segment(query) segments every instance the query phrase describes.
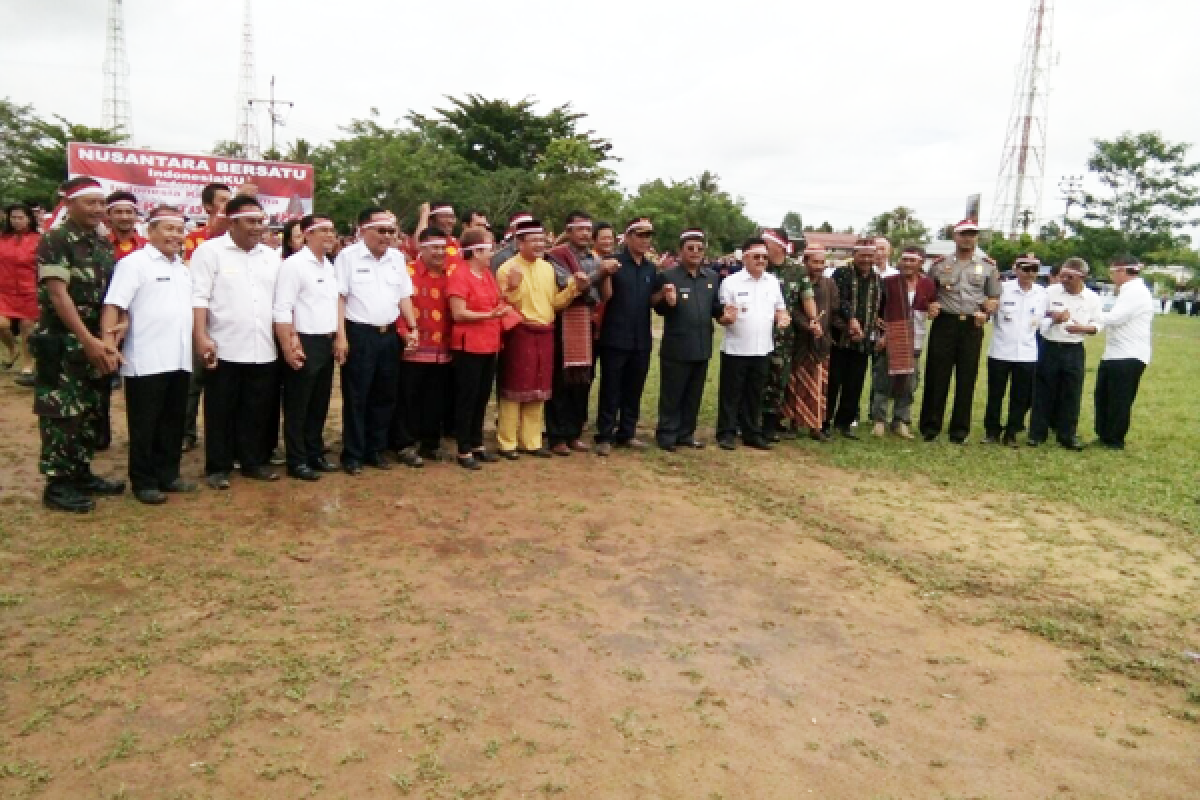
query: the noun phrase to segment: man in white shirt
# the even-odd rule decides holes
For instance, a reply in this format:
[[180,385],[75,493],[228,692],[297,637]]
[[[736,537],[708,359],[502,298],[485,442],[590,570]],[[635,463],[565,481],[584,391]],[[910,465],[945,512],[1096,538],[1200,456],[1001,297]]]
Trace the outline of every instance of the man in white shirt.
[[184,217],[177,208],[160,205],[149,214],[147,225],[148,245],[127,255],[115,273],[104,300],[101,322],[104,339],[115,346],[118,342],[118,318],[127,311],[128,319],[121,350],[129,439],[129,474],[135,498],[146,504],[157,505],[167,502],[166,493],[195,491],[196,485],[179,477],[192,361],[192,339],[193,327],[191,274],[180,257],[184,241]]
[[324,456],[323,434],[332,390],[334,361],[333,341],[338,329],[339,288],[334,268],[328,257],[336,241],[336,229],[328,216],[309,214],[299,221],[306,245],[282,262],[276,285],[273,309],[276,333],[286,365],[283,369],[283,409],[287,472],[290,477],[305,481],[317,481],[321,472],[332,472],[336,469]]
[[[1016,435],[1025,430],[1025,419],[1032,403],[1034,379],[1038,356],[1037,335],[1046,312],[1046,290],[1035,282],[1041,263],[1032,253],[1018,257],[1014,262],[1017,278],[1002,284],[998,310],[994,317],[994,328],[987,363],[987,378],[988,396],[984,419],[985,445],[1002,441],[1005,446],[1016,446]],[[1010,385],[1007,422],[1001,425],[1001,407]]]
[[1117,300],[1109,312],[1102,312],[1103,324],[1106,330],[1106,347],[1098,369],[1095,391],[1095,429],[1100,445],[1115,450],[1122,450],[1130,424],[1131,413],[1142,375],[1151,358],[1152,348],[1152,332],[1155,302],[1148,288],[1140,276],[1141,266],[1135,258],[1126,255],[1117,258],[1110,267],[1110,275],[1117,289]]
[[228,489],[235,459],[245,477],[262,481],[278,480],[279,475],[268,467],[270,456],[266,433],[274,416],[271,404],[279,404],[277,353],[273,322],[273,299],[280,262],[279,254],[262,243],[267,219],[257,199],[245,195],[232,198],[225,208],[229,232],[218,238],[206,241],[195,250],[190,263],[193,284],[194,344],[208,371],[204,384],[205,466],[207,484],[214,489]]
[[717,427],[717,441],[722,450],[736,449],[736,432],[740,428],[744,445],[761,450],[771,449],[762,432],[762,401],[769,368],[769,357],[774,349],[774,326],[787,327],[791,323],[778,279],[766,271],[768,256],[767,244],[761,237],[747,239],[742,248],[744,268],[726,278],[720,285],[719,298],[725,312],[718,321],[726,328],[721,357]]
[[341,364],[341,382],[343,401],[343,435],[342,468],[350,475],[360,475],[364,464],[380,469],[391,468],[384,454],[397,397],[401,346],[395,323],[402,312],[409,330],[409,344],[417,344],[417,327],[411,299],[413,288],[404,257],[395,247],[398,228],[395,216],[383,209],[372,207],[358,214],[361,240],[341,251],[334,263],[340,296],[338,333],[334,343],[334,355]]
[[1086,355],[1083,343],[1085,336],[1097,333],[1103,326],[1101,318],[1102,306],[1098,295],[1084,284],[1089,268],[1083,258],[1071,258],[1065,261],[1060,272],[1060,283],[1049,288],[1046,293],[1047,311],[1041,323],[1042,343],[1036,370],[1033,406],[1027,445],[1035,447],[1044,442],[1051,426],[1055,431],[1059,444],[1069,450],[1078,451],[1082,449],[1077,430],[1086,363]]
[[899,270],[890,263],[890,256],[892,249],[892,245],[886,237],[880,236],[875,238],[876,249],[874,259],[875,272],[882,278],[886,278],[899,274]]

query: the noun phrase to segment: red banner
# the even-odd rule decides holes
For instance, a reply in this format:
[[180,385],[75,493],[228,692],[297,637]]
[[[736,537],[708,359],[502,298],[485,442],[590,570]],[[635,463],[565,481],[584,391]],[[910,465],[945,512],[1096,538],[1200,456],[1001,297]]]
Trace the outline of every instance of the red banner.
[[274,225],[311,212],[313,207],[314,171],[311,165],[271,161],[254,161],[213,156],[169,153],[114,146],[71,142],[68,146],[68,170],[70,177],[85,175],[97,179],[107,191],[128,190],[138,197],[140,210],[144,212],[159,204],[176,205],[191,219],[205,214],[200,201],[202,188],[209,183],[224,183],[236,191],[247,183],[257,186],[257,197]]

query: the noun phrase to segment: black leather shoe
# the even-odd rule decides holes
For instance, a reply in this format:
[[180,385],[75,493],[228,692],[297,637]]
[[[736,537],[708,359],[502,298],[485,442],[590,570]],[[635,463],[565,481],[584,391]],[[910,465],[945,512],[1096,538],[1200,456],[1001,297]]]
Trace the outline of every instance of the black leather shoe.
[[243,476],[249,479],[258,481],[269,482],[278,481],[280,477],[278,473],[266,466],[256,466],[258,467],[243,468],[241,472]]
[[309,468],[318,473],[332,473],[338,471],[339,468],[322,455],[308,464]]
[[391,464],[382,453],[377,453],[364,459],[364,464],[373,468],[386,471],[391,469]]
[[480,463],[495,463],[500,460],[498,456],[485,450],[477,450],[473,452],[473,456],[476,461]]
[[770,442],[764,438],[752,438],[743,441],[748,448],[764,451],[768,451],[772,450]]
[[523,450],[522,453],[533,457],[546,459],[553,458],[553,453],[544,447],[534,450]]
[[424,465],[424,459],[414,450],[410,449],[406,449],[398,452],[398,461],[406,467],[415,468],[422,468]]
[[95,507],[95,502],[70,483],[65,481],[55,481],[47,484],[43,494],[43,503],[45,507],[52,510],[76,513],[87,513],[93,511]]
[[677,446],[685,448],[699,450],[705,448],[706,444],[702,441],[693,438],[688,440],[679,442]]
[[458,465],[466,469],[475,471],[483,469],[481,465],[473,456],[469,454],[467,455],[458,455],[456,458]]
[[922,436],[924,442],[929,443],[935,442],[938,437],[938,434],[925,433]]
[[424,462],[427,461],[437,464],[442,458],[442,452],[437,449],[432,449],[421,447],[416,452],[416,457]]
[[968,439],[965,437],[950,437],[949,440],[952,444],[959,445],[963,445],[967,444]]
[[519,454],[514,450],[499,450],[496,454],[500,457],[510,461],[515,461],[519,459]]
[[342,467],[345,473],[352,476],[357,476],[361,474],[363,470],[363,468],[361,464],[355,461],[344,461]]
[[1044,441],[1036,439],[1029,438],[1026,442],[1026,446],[1033,448],[1039,447]]
[[89,471],[86,475],[75,481],[75,486],[80,492],[90,495],[116,496],[124,493],[126,486],[124,481],[109,480],[96,475]]
[[161,486],[160,490],[167,493],[189,493],[197,491],[198,487],[196,483],[186,481],[181,478],[177,478],[165,486]]
[[294,479],[311,482],[319,480],[319,474],[312,468],[306,465],[298,465],[287,469],[288,476]]
[[852,427],[837,428],[840,437],[857,441],[860,438]]
[[999,437],[991,434],[987,434],[982,441],[982,444],[988,445],[995,444],[999,443]]
[[737,444],[732,438],[718,438],[718,445],[721,449],[729,451],[736,450]]
[[656,443],[659,449],[666,452],[675,452],[677,445],[669,442],[657,441]]
[[227,490],[231,486],[229,473],[223,472],[219,472],[206,475],[206,483],[210,488],[218,490]]
[[1072,439],[1060,441],[1059,444],[1065,449],[1075,452],[1079,452],[1083,450],[1084,446],[1081,440],[1077,437]]
[[829,442],[831,438],[827,432],[819,428],[815,428],[810,431],[809,438],[815,441],[825,443]]
[[143,489],[133,491],[135,497],[139,502],[149,505],[161,505],[167,503],[168,499],[165,493],[157,489]]
[[1019,447],[1018,442],[1015,435],[1005,434],[1001,440],[1001,445],[1008,447]]

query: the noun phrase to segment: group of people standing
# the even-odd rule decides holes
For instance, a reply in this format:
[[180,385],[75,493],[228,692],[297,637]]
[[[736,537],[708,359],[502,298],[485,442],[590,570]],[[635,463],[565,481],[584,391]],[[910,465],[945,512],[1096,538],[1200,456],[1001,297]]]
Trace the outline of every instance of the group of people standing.
[[[447,203],[423,207],[412,248],[401,249],[396,215],[374,206],[357,215],[357,240],[342,247],[330,217],[311,213],[284,230],[282,254],[263,243],[267,219],[256,197],[216,183],[203,190],[208,225],[187,234],[180,210],[161,205],[148,213],[141,238],[134,198],[81,176],[62,186],[67,221],[36,244],[38,320],[30,335],[46,506],[65,511],[90,512],[94,495],[121,494],[126,484],[94,475],[89,464],[106,428],[113,372],[124,378],[130,442],[129,475],[136,499],[152,505],[199,486],[180,477],[181,453],[193,442],[199,395],[203,394],[205,483],[214,490],[230,489],[234,474],[262,482],[281,478],[269,463],[282,426],[287,476],[305,482],[339,470],[353,476],[398,462],[413,469],[440,458],[443,437],[456,440],[455,462],[472,471],[499,460],[647,448],[637,435],[641,401],[651,361],[654,313],[662,317],[657,445],[667,451],[705,447],[695,434],[717,325],[722,327],[716,439],[721,449],[769,449],[788,428],[827,442],[834,432],[854,439],[866,374],[874,376],[869,411],[878,436],[890,430],[907,439],[923,349],[927,376],[919,432],[931,442],[941,431],[951,377],[957,386],[948,434],[953,442],[965,442],[985,323],[996,322],[989,377],[1012,384],[1006,441],[1015,436],[1030,396],[1036,409],[1030,443],[1038,441],[1039,407],[1064,443],[1072,397],[1077,418],[1078,396],[1065,382],[1078,361],[1054,336],[1083,336],[1109,326],[1109,347],[1097,392],[1097,429],[1105,445],[1121,446],[1141,369],[1149,359],[1149,328],[1141,319],[1136,262],[1124,259],[1113,271],[1125,276],[1116,308],[1094,315],[1069,282],[1079,269],[1064,265],[1061,296],[1041,305],[1024,272],[1003,285],[993,264],[976,256],[977,225],[967,219],[954,230],[958,251],[925,274],[921,249],[906,247],[895,270],[877,239],[860,240],[851,265],[827,271],[823,249],[807,246],[798,262],[786,232],[769,229],[742,244],[742,267],[723,276],[707,266],[707,239],[700,228],[682,232],[677,265],[661,271],[652,259],[653,221],[639,216],[618,232],[579,210],[568,215],[557,244],[528,212],[512,215],[503,241],[497,243],[483,213],[469,212],[456,238],[457,215]],[[336,465],[323,439],[337,367],[341,372],[342,449]],[[496,447],[488,449],[482,430],[494,387],[498,411]],[[595,443],[583,441],[592,387],[599,371]],[[1031,332],[1041,333],[1036,370],[1004,364],[1024,361]],[[999,410],[989,401],[988,438],[995,438]]]

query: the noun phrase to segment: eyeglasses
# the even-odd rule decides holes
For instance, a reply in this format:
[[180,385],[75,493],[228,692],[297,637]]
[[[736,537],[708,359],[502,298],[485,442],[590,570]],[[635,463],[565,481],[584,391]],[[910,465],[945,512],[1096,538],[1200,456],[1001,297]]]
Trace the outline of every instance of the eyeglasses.
[[386,228],[374,227],[365,229],[366,230],[375,232],[385,236],[397,234],[397,228]]
[[749,254],[744,256],[744,260],[765,260],[768,256],[765,254]]
[[641,238],[651,238],[655,232],[652,231],[635,231],[630,234],[630,236]]
[[1037,265],[1024,265],[1018,268],[1023,272],[1038,272],[1039,268]]

